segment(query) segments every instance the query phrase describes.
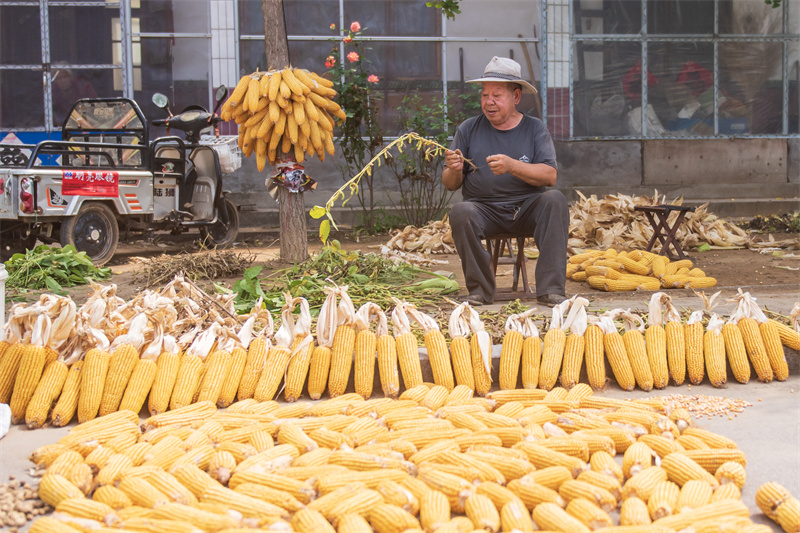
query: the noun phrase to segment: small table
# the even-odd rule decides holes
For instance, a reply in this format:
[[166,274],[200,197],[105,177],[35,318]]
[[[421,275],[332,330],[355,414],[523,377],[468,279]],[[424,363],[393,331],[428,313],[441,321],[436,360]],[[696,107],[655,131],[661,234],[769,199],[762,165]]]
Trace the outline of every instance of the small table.
[[[534,297],[535,292],[531,290],[528,281],[526,259],[524,252],[525,240],[532,236],[521,236],[509,234],[499,234],[486,238],[487,248],[491,256],[491,266],[496,278],[497,265],[508,262],[513,262],[514,266],[512,288],[496,288],[495,301],[505,301],[517,299],[529,299]],[[511,246],[511,239],[516,239],[517,251],[515,258]],[[510,257],[510,261],[501,257],[507,247]],[[518,290],[520,273],[522,277],[522,290]]]
[[[657,206],[635,206],[633,211],[641,211],[646,215],[654,231],[653,235],[647,245],[646,250],[650,252],[657,238],[662,246],[659,254],[668,256],[672,260],[673,256],[668,247],[673,247],[679,259],[685,259],[686,257],[676,239],[675,233],[680,226],[687,212],[694,212],[696,208],[687,206],[669,205],[662,204]],[[677,211],[678,215],[673,225],[670,227],[668,223],[668,218],[672,211]]]

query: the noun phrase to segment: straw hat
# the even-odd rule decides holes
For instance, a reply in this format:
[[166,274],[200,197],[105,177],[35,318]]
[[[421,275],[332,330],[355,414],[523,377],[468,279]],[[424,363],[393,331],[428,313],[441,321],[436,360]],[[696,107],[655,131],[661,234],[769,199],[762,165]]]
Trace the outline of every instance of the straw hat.
[[538,93],[535,87],[525,80],[520,77],[521,69],[520,64],[511,59],[495,56],[487,65],[481,78],[466,81],[469,83],[498,82],[516,83],[520,85],[523,93],[534,94]]

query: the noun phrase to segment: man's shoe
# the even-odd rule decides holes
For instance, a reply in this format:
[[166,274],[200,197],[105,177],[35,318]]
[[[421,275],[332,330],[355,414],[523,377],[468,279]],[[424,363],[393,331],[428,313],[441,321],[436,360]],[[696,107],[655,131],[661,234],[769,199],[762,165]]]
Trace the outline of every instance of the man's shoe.
[[546,294],[541,296],[537,297],[537,302],[548,307],[552,307],[561,303],[567,298],[563,295],[551,294]]
[[460,300],[463,304],[465,302],[470,304],[472,306],[481,306],[493,303],[485,300],[481,295],[475,294],[470,294],[461,298]]

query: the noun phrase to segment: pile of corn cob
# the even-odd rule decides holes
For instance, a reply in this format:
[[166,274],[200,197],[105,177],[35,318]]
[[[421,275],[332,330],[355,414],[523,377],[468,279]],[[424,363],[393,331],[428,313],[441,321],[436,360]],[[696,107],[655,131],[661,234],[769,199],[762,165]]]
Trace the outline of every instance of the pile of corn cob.
[[325,152],[334,155],[333,133],[334,121],[331,115],[344,121],[347,115],[332,99],[337,94],[331,81],[305,69],[288,68],[269,72],[256,72],[242,77],[229,98],[222,106],[221,117],[225,120],[234,120],[239,126],[239,146],[247,158],[255,151],[258,170],[263,170],[267,161],[272,165],[278,161],[278,153],[293,154],[296,162],[303,163],[306,153],[310,156],[316,155],[324,162]]
[[[54,515],[33,522],[30,533],[118,532],[122,531],[172,533],[273,531],[327,533],[452,533],[512,531],[666,533],[768,533],[770,527],[753,524],[740,492],[746,480],[744,452],[730,439],[693,425],[689,413],[679,409],[668,413],[658,398],[630,401],[595,397],[585,383],[571,389],[495,391],[486,398],[477,398],[462,384],[449,391],[441,385],[420,384],[404,392],[397,401],[386,398],[366,400],[353,392],[317,403],[302,402],[289,405],[248,399],[232,404],[224,413],[207,401],[150,417],[140,427],[135,413],[123,410],[76,426],[58,442],[36,450],[30,460],[47,468],[39,487],[40,498],[56,509]],[[777,490],[763,491],[760,500],[779,516],[790,506]]]
[[594,289],[609,292],[641,290],[653,291],[661,289],[680,288],[702,289],[715,286],[718,282],[715,278],[706,276],[705,272],[698,268],[694,268],[691,260],[687,259],[672,261],[667,257],[649,252],[637,250],[632,252],[620,251],[611,248],[604,251],[592,250],[572,256],[568,261],[566,275],[574,281],[586,282]]

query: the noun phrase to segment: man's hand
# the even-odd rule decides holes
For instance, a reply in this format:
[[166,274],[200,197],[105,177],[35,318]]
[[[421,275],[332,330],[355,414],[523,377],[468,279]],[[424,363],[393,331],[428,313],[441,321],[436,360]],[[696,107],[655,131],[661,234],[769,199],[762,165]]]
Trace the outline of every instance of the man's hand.
[[486,160],[490,168],[495,175],[499,175],[507,173],[511,173],[512,167],[514,160],[508,156],[503,154],[499,154],[495,155],[487,156]]
[[449,150],[445,150],[445,163],[447,168],[453,171],[458,172],[463,172],[463,156],[461,151],[458,149],[454,151]]

